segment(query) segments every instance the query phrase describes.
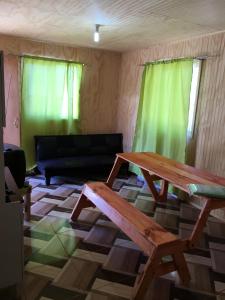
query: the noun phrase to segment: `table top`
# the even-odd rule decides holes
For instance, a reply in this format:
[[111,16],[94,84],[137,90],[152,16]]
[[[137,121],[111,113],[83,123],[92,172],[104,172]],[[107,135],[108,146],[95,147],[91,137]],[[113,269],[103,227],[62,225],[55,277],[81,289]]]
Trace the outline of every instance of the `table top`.
[[148,152],[127,152],[125,153],[118,153],[117,156],[124,160],[134,164],[141,168],[166,180],[172,184],[176,187],[187,192],[189,191],[187,185],[193,183],[211,185],[218,185],[225,186],[225,178],[215,175],[207,171],[198,169],[194,167],[184,164],[178,162],[174,160],[167,158],[156,153]]

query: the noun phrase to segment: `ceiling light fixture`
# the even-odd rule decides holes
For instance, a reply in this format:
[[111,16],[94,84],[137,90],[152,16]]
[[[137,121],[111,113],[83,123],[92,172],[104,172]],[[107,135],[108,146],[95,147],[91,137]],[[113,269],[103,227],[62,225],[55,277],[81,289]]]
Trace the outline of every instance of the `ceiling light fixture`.
[[96,24],[95,27],[94,38],[94,42],[99,42],[100,39],[99,30],[100,25],[98,24]]

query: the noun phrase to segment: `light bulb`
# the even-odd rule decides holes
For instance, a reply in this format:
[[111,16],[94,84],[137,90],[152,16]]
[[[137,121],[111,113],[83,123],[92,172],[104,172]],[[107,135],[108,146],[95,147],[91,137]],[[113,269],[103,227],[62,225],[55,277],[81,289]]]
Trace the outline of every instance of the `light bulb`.
[[98,24],[96,24],[95,27],[94,38],[94,42],[99,42],[100,39],[99,30],[100,25]]
[[100,32],[96,31],[94,33],[94,42],[99,42],[100,38],[99,33]]

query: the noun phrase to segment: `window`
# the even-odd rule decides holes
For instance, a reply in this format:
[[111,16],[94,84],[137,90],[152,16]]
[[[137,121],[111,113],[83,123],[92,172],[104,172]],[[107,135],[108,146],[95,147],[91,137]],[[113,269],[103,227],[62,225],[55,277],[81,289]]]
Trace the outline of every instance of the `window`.
[[69,134],[76,133],[78,129],[79,113],[79,96],[83,65],[78,63],[48,59],[35,58],[31,57],[24,57],[22,61],[22,71],[21,114],[21,144],[25,151],[27,160],[28,167],[32,167],[34,164],[34,154],[33,135],[39,135],[62,134]]
[[200,77],[201,71],[201,67],[202,61],[198,59],[195,59],[193,62],[193,67],[192,78],[190,95],[189,106],[188,124],[187,131],[187,138],[188,142],[193,136],[195,123],[196,114],[197,102],[199,89]]

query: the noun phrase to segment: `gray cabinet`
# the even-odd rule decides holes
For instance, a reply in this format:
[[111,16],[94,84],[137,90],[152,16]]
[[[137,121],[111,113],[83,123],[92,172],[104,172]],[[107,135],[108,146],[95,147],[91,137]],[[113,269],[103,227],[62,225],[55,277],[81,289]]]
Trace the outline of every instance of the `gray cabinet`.
[[5,198],[5,180],[4,173],[3,150],[3,138],[4,114],[5,116],[4,107],[4,93],[3,58],[3,54],[0,50],[0,289],[8,286],[20,284],[23,278],[23,218],[22,203],[18,202],[6,203]]

